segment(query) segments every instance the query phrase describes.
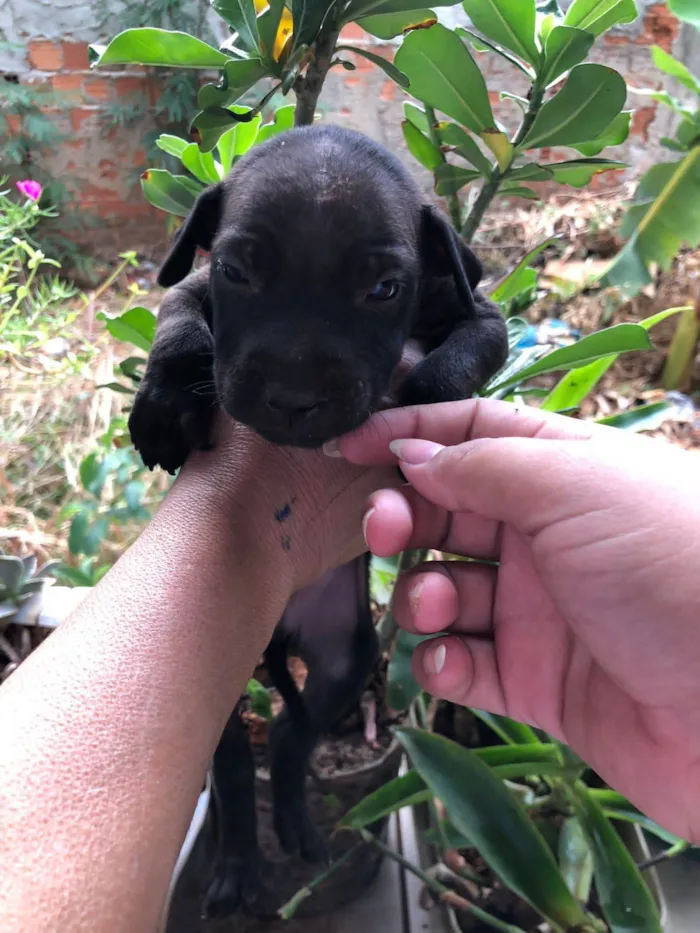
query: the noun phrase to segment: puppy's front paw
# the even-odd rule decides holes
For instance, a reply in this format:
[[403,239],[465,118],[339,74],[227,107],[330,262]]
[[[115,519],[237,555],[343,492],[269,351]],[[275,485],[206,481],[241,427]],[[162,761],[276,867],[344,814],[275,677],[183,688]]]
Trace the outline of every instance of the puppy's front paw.
[[207,449],[210,445],[212,421],[216,410],[216,399],[212,389],[183,388],[174,382],[149,377],[148,371],[136,395],[128,425],[132,441],[141,455],[144,464],[152,470],[159,465],[172,475],[183,465],[190,452],[195,449]]
[[274,813],[274,828],[283,850],[289,855],[298,855],[303,860],[311,864],[327,862],[329,857],[328,848],[311,820],[304,800],[296,801],[291,799],[283,802],[276,802]]
[[233,917],[241,908],[250,908],[262,893],[260,866],[256,857],[246,860],[231,856],[217,858],[209,883],[203,897],[201,913],[203,919],[209,920]]
[[429,357],[411,372],[399,390],[399,404],[403,406],[422,405],[461,400],[472,397],[479,387],[476,379],[471,378],[465,370],[456,374],[447,373],[441,368],[429,366]]

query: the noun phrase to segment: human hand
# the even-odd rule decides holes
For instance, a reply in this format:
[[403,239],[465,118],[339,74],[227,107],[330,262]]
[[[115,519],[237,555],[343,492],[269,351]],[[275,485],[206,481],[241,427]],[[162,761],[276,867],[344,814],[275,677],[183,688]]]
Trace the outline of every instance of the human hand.
[[395,617],[406,630],[422,634],[446,632],[416,649],[413,673],[424,688],[439,697],[527,722],[566,742],[609,783],[669,830],[700,843],[700,551],[700,490],[695,457],[657,441],[505,403],[481,400],[387,412],[339,442],[340,454],[351,463],[387,466],[396,462],[390,442],[410,487],[376,492],[365,520],[367,544],[376,555],[388,555],[409,547],[424,547],[500,563],[434,562],[413,570],[399,581],[394,604]]

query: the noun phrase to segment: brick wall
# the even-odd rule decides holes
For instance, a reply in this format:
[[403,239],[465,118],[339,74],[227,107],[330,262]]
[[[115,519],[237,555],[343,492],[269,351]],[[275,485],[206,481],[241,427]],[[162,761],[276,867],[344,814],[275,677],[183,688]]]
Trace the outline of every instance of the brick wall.
[[[153,256],[160,253],[166,236],[165,217],[144,202],[137,177],[145,167],[144,135],[154,129],[146,114],[140,124],[123,129],[106,129],[106,117],[111,105],[136,93],[145,95],[153,104],[161,90],[160,82],[142,69],[91,72],[88,67],[87,44],[81,41],[36,38],[26,42],[24,62],[18,70],[20,80],[51,89],[60,95],[60,107],[49,113],[66,136],[65,142],[49,153],[33,154],[51,175],[62,179],[72,192],[78,208],[96,218],[97,225],[82,236],[94,253],[111,259],[119,249],[135,248]],[[426,193],[432,191],[431,177],[407,155],[401,134],[402,102],[408,97],[377,68],[364,58],[347,53],[343,56],[355,59],[356,71],[334,69],[328,77],[321,104],[322,118],[361,130],[401,154]],[[663,3],[646,4],[643,18],[630,28],[612,33],[599,42],[594,58],[618,69],[635,87],[662,86],[661,76],[653,69],[648,49],[653,43],[677,54],[681,44],[685,60],[692,65],[700,56],[696,35],[682,34],[679,25]],[[630,140],[614,154],[631,165],[625,177],[637,175],[653,161],[659,149],[658,138],[669,133],[675,119],[663,108],[631,93],[628,107],[636,109]],[[516,105],[499,99],[497,90],[522,91],[520,76],[497,55],[487,54],[478,57],[490,88],[495,89],[491,99],[497,116],[508,128],[519,118]],[[343,39],[391,59],[395,50],[391,43],[378,43],[354,24],[345,29]],[[620,184],[619,172],[596,178],[596,185]],[[461,8],[450,8],[446,17],[461,16]],[[550,152],[549,157],[571,157],[571,152]]]

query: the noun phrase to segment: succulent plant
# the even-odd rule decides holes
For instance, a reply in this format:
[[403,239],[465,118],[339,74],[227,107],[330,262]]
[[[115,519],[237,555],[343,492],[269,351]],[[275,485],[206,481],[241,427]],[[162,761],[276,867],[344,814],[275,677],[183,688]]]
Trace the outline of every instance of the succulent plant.
[[45,585],[52,583],[51,576],[59,561],[50,561],[37,569],[38,559],[32,555],[21,558],[0,553],[0,633],[11,624],[31,625],[36,623],[41,602],[41,594]]

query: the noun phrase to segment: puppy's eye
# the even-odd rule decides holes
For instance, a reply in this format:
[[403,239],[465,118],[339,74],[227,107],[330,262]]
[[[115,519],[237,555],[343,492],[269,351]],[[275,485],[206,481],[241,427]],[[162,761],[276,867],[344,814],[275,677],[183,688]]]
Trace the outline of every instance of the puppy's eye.
[[397,297],[401,288],[401,283],[395,279],[387,279],[376,284],[374,288],[367,295],[368,300],[379,302],[387,302]]
[[243,271],[238,266],[218,260],[217,267],[230,282],[237,285],[246,285],[250,284],[250,281]]

